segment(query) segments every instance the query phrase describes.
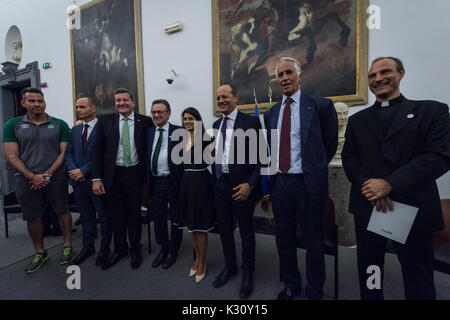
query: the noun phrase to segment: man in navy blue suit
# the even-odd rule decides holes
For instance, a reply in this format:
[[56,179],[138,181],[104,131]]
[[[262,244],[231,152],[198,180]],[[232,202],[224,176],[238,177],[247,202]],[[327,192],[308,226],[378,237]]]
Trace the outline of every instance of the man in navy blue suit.
[[[238,132],[242,132],[257,137],[261,128],[261,124],[258,118],[239,112],[237,108],[237,102],[239,98],[236,88],[229,84],[224,84],[217,89],[217,105],[223,116],[213,123],[213,128],[218,130],[218,138],[215,148],[215,163],[212,167],[215,180],[214,200],[225,261],[225,267],[215,279],[212,285],[216,288],[223,286],[231,277],[237,274],[237,266],[235,244],[233,234],[236,220],[240,232],[242,247],[242,264],[243,276],[239,294],[240,298],[245,299],[249,297],[253,290],[253,275],[255,267],[255,237],[253,225],[253,215],[256,201],[260,199],[260,162],[257,158],[258,152],[258,140],[252,142]],[[251,160],[254,155],[255,161]]]
[[154,217],[155,238],[157,242],[161,247],[160,252],[153,262],[151,267],[157,267],[162,264],[163,269],[168,269],[175,263],[182,240],[182,229],[179,229],[177,225],[171,223],[171,230],[169,239],[168,224],[168,205],[170,209],[170,215],[171,220],[177,216],[178,208],[179,186],[183,169],[181,164],[175,165],[171,156],[172,150],[177,143],[170,138],[173,132],[182,127],[173,125],[169,121],[171,110],[169,102],[163,99],[153,101],[151,110],[153,121],[156,126],[146,130],[147,179],[152,202],[152,210]]
[[281,58],[276,70],[277,81],[283,94],[282,101],[263,114],[266,130],[278,130],[278,149],[269,142],[272,164],[278,164],[278,172],[270,178],[269,186],[276,227],[276,239],[280,262],[280,276],[286,287],[278,295],[278,300],[291,300],[301,292],[301,277],[298,269],[296,239],[296,230],[298,224],[304,236],[307,251],[306,258],[306,276],[308,283],[305,291],[309,299],[322,299],[325,279],[324,248],[324,215],[328,192],[328,164],[336,152],[338,141],[338,122],[336,112],[331,100],[304,94],[301,90],[301,66],[297,60],[285,57]]
[[92,151],[94,147],[95,141],[97,119],[96,116],[96,107],[91,97],[81,97],[76,102],[76,110],[78,118],[84,122],[73,127],[71,133],[68,145],[65,152],[66,165],[70,178],[69,182],[73,187],[74,193],[81,218],[83,231],[83,248],[79,254],[73,259],[72,264],[80,264],[90,256],[95,253],[95,238],[97,226],[96,219],[96,212],[98,212],[101,226],[101,244],[99,253],[95,264],[98,266],[104,263],[110,255],[110,246],[112,235],[112,228],[103,206],[103,199],[93,193],[92,188],[91,174],[92,158]]

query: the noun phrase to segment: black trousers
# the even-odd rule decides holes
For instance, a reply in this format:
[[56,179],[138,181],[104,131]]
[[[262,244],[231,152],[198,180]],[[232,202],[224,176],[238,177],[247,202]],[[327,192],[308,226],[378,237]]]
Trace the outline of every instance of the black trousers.
[[154,215],[154,221],[155,237],[158,244],[161,245],[161,251],[172,254],[177,254],[182,241],[182,236],[183,230],[178,228],[179,227],[171,222],[171,227],[170,238],[169,240],[168,223],[168,210],[170,210],[169,215],[172,220],[178,216],[179,201],[178,192],[174,192],[175,185],[174,187],[169,176],[167,177],[152,177],[151,187],[152,207],[152,211]]
[[228,175],[222,175],[217,181],[215,187],[215,204],[218,223],[226,266],[232,269],[237,268],[235,244],[234,239],[234,220],[236,217],[241,238],[242,248],[242,268],[245,273],[253,273],[255,268],[255,237],[253,225],[253,216],[255,205],[255,197],[253,191],[245,201],[236,201],[231,198],[236,191],[231,190],[237,186],[231,185]]
[[[410,300],[436,300],[436,293],[434,281],[433,252],[433,232],[411,232],[404,246],[397,242],[393,242],[402,270],[404,286],[405,299]],[[354,216],[357,245],[357,258],[361,297],[364,300],[380,300],[384,298],[383,291],[384,261],[387,242],[387,238],[381,236],[367,230],[368,219]],[[373,273],[367,273],[367,268],[372,265],[378,266],[381,271],[381,289],[369,289],[367,285],[367,280]]]
[[[106,203],[111,219],[113,229],[114,245],[115,253],[122,255],[126,254],[129,248],[131,252],[139,251],[141,247],[141,239],[142,231],[140,215],[141,209],[143,182],[142,175],[138,169],[139,166],[131,167],[116,167],[113,185],[111,190],[106,190]],[[126,238],[128,231],[129,247]]]
[[276,227],[276,239],[280,262],[280,278],[285,284],[286,288],[293,289],[301,286],[301,276],[298,268],[296,239],[297,235],[297,227],[300,226],[307,252],[306,255],[306,275],[308,283],[306,290],[307,295],[316,299],[321,299],[323,295],[323,287],[325,280],[324,245],[324,220],[326,200],[325,196],[318,196],[317,199],[308,195],[304,180],[303,175],[281,174],[277,174],[274,183],[271,195],[272,205]]

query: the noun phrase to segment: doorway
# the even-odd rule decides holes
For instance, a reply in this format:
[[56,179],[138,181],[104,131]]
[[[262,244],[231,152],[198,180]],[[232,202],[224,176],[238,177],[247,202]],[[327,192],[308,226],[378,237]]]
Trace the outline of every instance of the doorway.
[[[40,88],[40,72],[37,60],[36,61],[26,65],[26,67],[22,69],[18,69],[13,72],[9,71],[3,74],[0,73],[0,122],[1,128],[0,133],[2,141],[3,139],[3,127],[8,120],[14,117],[19,117],[26,114],[26,109],[21,106],[21,98],[20,93],[23,88],[27,87]],[[3,147],[0,150],[0,191],[1,195],[5,195],[13,191],[14,183],[14,170],[7,162],[4,156]]]

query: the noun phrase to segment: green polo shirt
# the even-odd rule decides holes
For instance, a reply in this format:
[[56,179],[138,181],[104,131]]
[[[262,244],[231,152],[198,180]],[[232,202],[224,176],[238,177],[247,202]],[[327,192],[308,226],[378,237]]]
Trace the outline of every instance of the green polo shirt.
[[34,173],[44,173],[54,162],[60,154],[60,142],[68,142],[70,133],[68,125],[65,121],[47,115],[47,121],[39,125],[30,122],[26,114],[25,116],[8,120],[4,127],[3,138],[3,142],[14,142],[18,143],[19,149],[19,157],[24,163],[28,169]]

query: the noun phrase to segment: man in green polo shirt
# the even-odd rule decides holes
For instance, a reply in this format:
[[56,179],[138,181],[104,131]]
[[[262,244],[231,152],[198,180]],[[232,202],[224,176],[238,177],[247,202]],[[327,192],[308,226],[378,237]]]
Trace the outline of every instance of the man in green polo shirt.
[[47,252],[44,246],[43,229],[41,218],[44,212],[44,202],[48,201],[54,211],[58,214],[59,224],[63,234],[64,242],[64,248],[59,263],[63,265],[69,263],[72,256],[71,236],[72,228],[72,218],[69,210],[67,177],[64,167],[64,154],[69,137],[69,127],[65,121],[51,117],[45,113],[46,106],[43,93],[39,90],[34,88],[26,88],[21,91],[22,99],[22,106],[27,109],[27,114],[22,117],[10,119],[5,125],[3,139],[6,160],[16,169],[15,193],[22,210],[23,218],[27,223],[29,233],[34,245],[36,253],[31,263],[26,269],[27,274],[37,271],[48,258]]

